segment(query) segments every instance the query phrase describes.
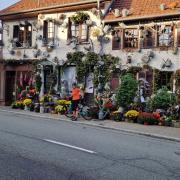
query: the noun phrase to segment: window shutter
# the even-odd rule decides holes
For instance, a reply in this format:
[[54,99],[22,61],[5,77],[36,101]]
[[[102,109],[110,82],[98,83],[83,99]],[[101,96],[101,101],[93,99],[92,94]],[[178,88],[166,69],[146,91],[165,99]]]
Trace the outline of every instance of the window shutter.
[[178,28],[177,31],[177,45],[180,46],[180,28]]
[[19,38],[19,26],[17,25],[16,24],[13,28],[13,40],[15,38]]
[[46,21],[44,21],[43,30],[43,38],[46,42],[48,39],[48,22]]
[[13,28],[13,39],[16,38],[18,39],[18,42],[16,42],[16,47],[21,47],[22,45],[19,41],[19,37],[20,27],[17,25],[16,24]]
[[71,39],[72,37],[72,30],[71,29],[72,23],[70,18],[68,18],[68,28],[67,35],[67,39]]
[[113,36],[112,37],[112,50],[119,50],[121,47],[121,30],[117,30]]
[[26,26],[26,41],[31,48],[32,44],[32,26],[29,24],[30,25]]
[[76,28],[75,24],[71,24],[70,30],[71,28],[71,34],[68,35],[69,39],[73,38],[71,37],[76,37]]

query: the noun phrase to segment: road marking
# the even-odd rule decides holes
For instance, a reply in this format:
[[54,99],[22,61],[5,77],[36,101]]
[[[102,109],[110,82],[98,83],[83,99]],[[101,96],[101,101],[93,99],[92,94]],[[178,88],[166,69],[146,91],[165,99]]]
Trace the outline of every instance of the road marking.
[[75,146],[71,145],[56,141],[48,139],[43,139],[44,141],[52,143],[66,147],[67,147],[78,150],[89,153],[94,154],[96,154],[96,152],[82,148]]

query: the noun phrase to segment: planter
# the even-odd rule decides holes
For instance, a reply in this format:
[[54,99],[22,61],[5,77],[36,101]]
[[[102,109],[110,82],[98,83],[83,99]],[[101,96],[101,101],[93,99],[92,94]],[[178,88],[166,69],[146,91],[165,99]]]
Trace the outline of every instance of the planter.
[[178,128],[180,128],[180,121],[172,120],[172,126]]
[[28,106],[26,104],[24,107],[25,112],[26,111],[28,110]]
[[42,106],[40,106],[40,113],[44,113],[44,107]]
[[103,110],[99,110],[98,117],[99,120],[103,120],[104,118],[104,114]]
[[148,122],[144,122],[144,125],[149,125],[149,123]]

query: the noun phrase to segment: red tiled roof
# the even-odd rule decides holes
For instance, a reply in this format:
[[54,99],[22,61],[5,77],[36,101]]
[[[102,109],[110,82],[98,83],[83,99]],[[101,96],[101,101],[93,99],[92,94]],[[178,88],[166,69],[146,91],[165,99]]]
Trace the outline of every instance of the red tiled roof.
[[[112,21],[129,19],[144,18],[149,17],[166,15],[171,14],[179,14],[180,16],[180,0],[115,0],[115,1],[112,7],[112,11],[107,14],[106,18],[105,16],[105,21]],[[118,9],[121,10],[125,8],[129,10],[130,10],[131,14],[126,17],[121,17],[121,16],[116,18],[112,12],[114,9]],[[166,6],[165,10],[161,10],[160,7],[161,4],[165,4]],[[173,10],[173,7],[172,7],[175,2],[176,6]]]
[[61,5],[67,4],[71,5],[73,3],[77,3],[84,2],[84,3],[87,1],[83,0],[39,0],[39,4],[38,5],[38,0],[22,0],[18,2],[1,11],[0,10],[0,14],[17,12],[18,11],[25,11],[41,8],[51,7]]

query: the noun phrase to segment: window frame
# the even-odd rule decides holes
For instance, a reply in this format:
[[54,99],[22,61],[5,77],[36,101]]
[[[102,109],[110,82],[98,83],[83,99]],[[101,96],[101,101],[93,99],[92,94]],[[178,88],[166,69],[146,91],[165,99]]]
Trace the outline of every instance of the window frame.
[[[142,43],[141,44],[141,48],[144,49],[148,49],[155,48],[156,40],[156,34],[153,30],[149,29],[146,29],[146,31],[149,31],[147,32],[152,34],[148,37],[148,35],[145,37],[143,37]],[[149,46],[151,45],[147,45],[151,43],[153,45]],[[144,35],[142,33],[142,36],[144,36]]]
[[53,20],[46,20],[44,21],[43,30],[43,36],[44,44],[48,44],[50,42],[54,42],[55,36],[55,21]]
[[[123,48],[126,49],[138,49],[139,39],[139,30],[136,28],[126,28],[125,30],[124,28],[124,33],[123,44]],[[133,31],[133,32],[137,31],[137,35],[134,36],[136,37],[130,37],[129,35],[128,40],[130,41],[126,41],[126,32],[129,31]],[[130,38],[132,38],[132,40],[136,39],[136,42],[133,43],[137,46],[134,47],[130,46],[126,46],[126,43],[130,44],[131,42]]]
[[[85,23],[83,23],[75,24],[71,22],[70,18],[69,17],[68,26],[67,39],[72,39],[73,37],[77,38],[78,42],[78,43],[82,44],[83,43],[88,43],[89,41],[89,26]],[[83,34],[83,30],[85,30],[85,35]],[[87,28],[85,29],[83,29],[83,26]],[[86,38],[83,38],[84,37]]]
[[[30,23],[26,25],[14,25],[13,28],[13,39],[17,38],[18,40],[18,42],[16,42],[16,47],[19,48],[27,48],[32,47],[32,26]],[[29,32],[29,26],[31,30]]]
[[[174,43],[174,28],[175,30],[174,26],[169,25],[165,25],[164,31],[166,27],[171,28],[171,32],[167,33],[163,32],[165,33],[162,33],[163,29],[160,33],[159,30],[160,32],[159,28],[161,27],[157,26],[156,29],[158,31],[157,36],[157,47],[161,48],[165,47],[169,48],[167,47],[173,47]],[[166,40],[166,38],[162,39],[162,41],[168,41],[169,39],[170,43],[167,45],[165,44],[167,43],[165,43],[161,45],[160,44],[160,36],[162,35],[163,36],[167,35],[165,34],[169,34],[169,36]],[[172,38],[171,36],[172,34]],[[161,35],[160,34],[161,32]]]

